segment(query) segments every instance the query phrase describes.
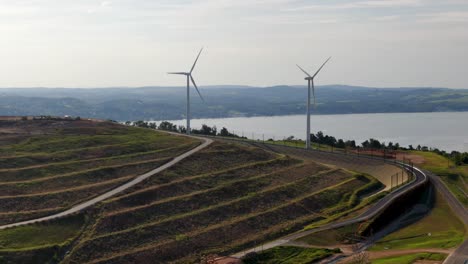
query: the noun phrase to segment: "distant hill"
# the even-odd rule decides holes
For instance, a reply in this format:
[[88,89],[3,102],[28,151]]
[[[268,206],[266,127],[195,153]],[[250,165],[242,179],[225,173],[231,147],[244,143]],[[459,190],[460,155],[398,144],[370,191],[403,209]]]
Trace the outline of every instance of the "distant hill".
[[[185,117],[185,87],[147,87],[131,88],[124,87],[120,88],[99,88],[91,89],[69,88],[0,88],[0,115],[67,115],[119,120],[158,120],[181,119]],[[377,88],[335,85],[317,87],[317,108],[313,110],[314,114],[382,113],[401,112],[431,112],[454,111],[468,111],[468,89],[424,88]],[[213,118],[243,116],[263,116],[301,114],[306,112],[306,99],[307,91],[305,87],[293,86],[256,87],[224,85],[226,86],[209,86],[200,88],[207,102],[202,103],[195,91],[191,90],[192,102],[192,113],[194,118]]]

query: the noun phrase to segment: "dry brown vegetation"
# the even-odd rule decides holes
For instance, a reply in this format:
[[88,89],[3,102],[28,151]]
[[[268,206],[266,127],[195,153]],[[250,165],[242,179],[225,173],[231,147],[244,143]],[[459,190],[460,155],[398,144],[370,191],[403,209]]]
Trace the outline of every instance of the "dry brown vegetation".
[[123,126],[115,123],[83,120],[0,120],[0,156],[0,225],[39,217],[58,212],[113,188],[141,174],[160,166],[175,156],[199,144],[198,140],[175,136],[149,130]]
[[355,190],[368,183],[367,178],[354,176],[347,171],[268,152],[257,148],[228,143],[217,142],[209,147],[119,196],[104,202],[96,213],[97,220],[87,234],[65,259],[65,263],[113,263],[196,262],[204,255],[212,253],[229,253],[279,236],[300,228],[305,224],[324,219],[320,212],[347,200]]
[[[5,238],[13,240],[42,234],[40,242],[18,243],[14,249],[5,248],[0,251],[0,260],[27,262],[34,259],[44,262],[61,260],[63,252],[70,250],[63,261],[67,263],[136,263],[195,262],[212,253],[228,254],[298,230],[309,224],[329,218],[331,208],[334,212],[354,206],[355,192],[372,183],[369,179],[342,169],[266,151],[260,148],[224,142],[215,142],[207,148],[187,158],[170,168],[88,210],[74,220],[63,219],[42,225],[36,225],[0,232]],[[198,140],[104,122],[78,121],[35,121],[0,121],[0,133],[4,133],[6,140],[0,140],[0,224],[10,223],[56,213],[117,186],[168,161],[173,157],[199,144]],[[55,230],[66,230],[70,222],[70,229],[67,236],[58,236],[46,246],[42,246],[46,237],[55,234]]]

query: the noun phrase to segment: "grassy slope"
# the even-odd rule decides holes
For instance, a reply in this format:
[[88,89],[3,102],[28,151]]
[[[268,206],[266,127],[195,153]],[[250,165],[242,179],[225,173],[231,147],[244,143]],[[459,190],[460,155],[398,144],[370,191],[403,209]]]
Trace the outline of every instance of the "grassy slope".
[[[138,175],[160,166],[174,156],[184,152],[200,143],[190,138],[173,136],[168,134],[144,129],[123,126],[106,122],[72,121],[65,122],[51,121],[22,121],[15,123],[0,123],[0,128],[15,132],[10,134],[8,139],[2,139],[0,150],[0,224],[4,224],[38,217],[62,210],[84,200],[97,195],[125,182]],[[25,127],[36,133],[32,136],[20,129]]]
[[281,246],[266,250],[258,254],[251,255],[243,259],[244,264],[271,264],[275,263],[288,264],[302,264],[311,263],[322,259],[340,251],[338,250],[321,249],[309,248],[304,248],[285,246]]
[[29,225],[3,230],[0,231],[0,252],[19,250],[24,250],[64,244],[78,235],[85,221],[83,215],[78,215],[71,217],[62,219],[48,223]]
[[149,259],[156,259],[162,262],[174,260],[192,262],[196,260],[197,256],[214,252],[219,253],[236,251],[299,229],[308,223],[323,219],[323,211],[336,206],[344,199],[349,200],[355,191],[370,181],[364,177],[353,177],[350,173],[340,170],[333,170],[318,164],[299,163],[289,158],[265,153],[256,148],[248,148],[235,144],[217,143],[128,192],[105,203],[102,208],[102,213],[92,232],[73,251],[67,262],[74,263],[93,261],[100,261],[104,263],[121,262],[138,262],[145,263]]
[[[171,158],[199,144],[198,140],[170,135],[146,129],[128,127],[106,122],[21,121],[21,123],[0,123],[0,129],[13,129],[7,138],[0,139],[0,224],[15,222],[57,213],[80,201],[89,199],[138,175],[159,166]],[[0,231],[0,263],[45,263],[57,258],[70,243],[81,233],[86,217],[81,214],[54,221],[8,229]],[[27,126],[29,131],[34,131],[35,135],[31,136],[20,129]]]
[[58,256],[63,253],[80,234],[85,224],[86,220],[85,215],[81,214],[54,221],[44,223],[13,228],[0,231],[0,263],[57,263],[59,258]]
[[466,194],[468,194],[468,166],[454,166],[453,162],[450,161],[446,158],[437,154],[431,152],[413,151],[410,153],[421,156],[426,160],[422,164],[418,165],[425,169],[431,171],[441,177],[441,178],[455,196],[466,206],[468,206],[468,198]]
[[[334,221],[352,216],[356,216],[360,210],[371,204],[381,198],[381,197],[387,193],[382,193],[369,197],[364,197],[368,194],[382,187],[382,184],[374,178],[368,175],[358,175],[358,177],[365,177],[370,180],[368,183],[355,190],[354,191],[347,202],[344,202],[337,206],[327,209],[328,218],[308,226],[307,228],[313,228]],[[297,240],[311,245],[324,246],[335,246],[344,243],[349,243],[348,238],[353,236],[358,230],[359,224],[354,224],[335,229],[317,232],[301,238]]]
[[440,194],[437,193],[434,207],[429,214],[420,220],[395,232],[388,235],[376,243],[370,250],[384,250],[385,248],[394,249],[406,249],[429,248],[452,248],[461,243],[466,235],[466,229],[462,222],[455,216],[446,202]]
[[[301,228],[308,223],[323,219],[327,210],[344,201],[354,204],[352,197],[356,190],[369,183],[367,179],[356,177],[345,171],[335,170],[314,163],[304,164],[287,157],[274,155],[258,149],[223,143],[216,144],[162,173],[110,200],[88,216],[99,215],[93,229],[86,230],[84,238],[71,255],[71,262],[84,262],[99,259],[109,262],[119,261],[142,262],[154,259],[192,261],[200,254],[236,251],[264,240],[268,240]],[[168,136],[147,130],[132,128],[119,129],[115,127],[97,130],[88,127],[75,134],[74,129],[54,131],[68,136],[60,137],[49,135],[18,139],[14,145],[4,141],[0,149],[0,163],[3,167],[4,180],[0,187],[13,197],[3,197],[4,212],[0,217],[6,221],[17,220],[20,215],[8,211],[12,208],[45,209],[33,216],[47,214],[61,206],[68,206],[77,201],[74,196],[85,199],[113,185],[97,186],[95,175],[109,179],[108,175],[114,175],[119,181],[139,170],[148,170],[148,167],[129,165],[127,174],[121,167],[116,171],[97,173],[102,168],[155,156],[162,153],[146,153],[178,146],[185,146],[163,153],[166,158],[198,143],[179,137]],[[44,260],[58,254],[57,248],[67,244],[82,227],[69,222],[63,223],[59,221],[43,225],[33,225],[22,228],[6,230],[1,240],[4,244],[3,256],[21,262],[18,257]],[[14,207],[14,195],[23,194],[21,206]],[[34,215],[23,210],[24,219]],[[71,193],[71,186],[84,188]],[[37,168],[17,169],[17,167],[41,166]],[[21,239],[33,236],[31,240]],[[89,163],[81,160],[89,158]]]
[[298,239],[298,241],[308,243],[306,244],[321,246],[335,246],[343,243],[347,243],[347,237],[351,237],[355,234],[358,229],[358,224],[354,224],[332,230],[328,230],[311,234],[302,238]]
[[419,260],[439,261],[443,261],[447,256],[443,254],[433,253],[419,253],[417,254],[413,254],[401,256],[392,257],[388,257],[379,259],[375,259],[370,262],[373,264],[392,264],[396,263],[401,264],[411,264]]

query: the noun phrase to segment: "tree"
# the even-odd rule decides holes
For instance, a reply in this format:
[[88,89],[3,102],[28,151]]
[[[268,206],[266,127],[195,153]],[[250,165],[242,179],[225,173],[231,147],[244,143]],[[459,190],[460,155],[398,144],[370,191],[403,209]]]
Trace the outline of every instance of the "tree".
[[139,127],[148,128],[148,123],[144,121],[141,120],[137,120],[139,121],[134,122],[133,126]]
[[382,145],[378,140],[371,138],[369,141],[370,144],[369,144],[371,148],[378,149],[382,148]]
[[345,143],[345,144],[347,147],[356,148],[356,144],[355,140],[347,140]]
[[337,148],[344,148],[346,147],[346,143],[341,139],[339,139],[336,145]]
[[311,133],[310,136],[310,141],[314,143],[319,143],[318,140],[317,136],[315,134]]
[[369,140],[367,140],[361,143],[361,145],[365,148],[369,148],[370,147],[370,143]]
[[180,132],[181,133],[186,133],[187,129],[186,130],[185,126],[183,126],[179,125],[176,129],[176,131]]
[[230,134],[227,128],[223,127],[220,131],[218,135],[224,137],[229,137],[230,135]]
[[323,143],[324,139],[324,135],[322,131],[319,131],[319,133],[318,131],[316,135],[317,139],[318,144],[319,143]]
[[181,126],[180,125],[178,130],[176,125],[172,123],[167,121],[164,121],[160,123],[159,128],[160,130],[164,130],[178,132],[183,132],[181,131],[180,130]]
[[192,131],[194,134],[198,134],[207,135],[216,136],[217,132],[217,130],[216,126],[211,127],[205,124],[203,124],[201,129],[197,130],[198,129],[192,129]]

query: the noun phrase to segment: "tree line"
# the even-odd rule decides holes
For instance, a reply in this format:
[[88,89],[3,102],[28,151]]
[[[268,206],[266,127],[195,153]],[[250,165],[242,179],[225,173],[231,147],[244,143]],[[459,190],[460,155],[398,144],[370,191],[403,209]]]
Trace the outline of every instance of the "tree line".
[[[166,121],[161,122],[158,126],[155,122],[141,121],[142,120],[134,122],[128,121],[124,123],[127,125],[131,125],[131,126],[147,128],[156,129],[175,132],[182,133],[186,133],[186,127],[180,125],[178,126],[170,122]],[[200,129],[191,129],[191,133],[194,134],[213,136],[232,137],[238,138],[242,138],[246,139],[246,137],[242,137],[229,131],[228,129],[224,127],[218,131],[216,126],[211,127],[205,124],[204,123]]]
[[[313,132],[310,136],[311,142],[318,144],[330,146],[336,148],[357,148],[383,150],[415,150],[435,153],[443,156],[453,161],[457,165],[468,164],[468,153],[455,151],[447,152],[446,151],[419,145],[414,148],[412,144],[407,147],[402,147],[399,143],[387,142],[381,142],[377,139],[371,138],[359,144],[357,144],[355,140],[348,140],[338,139],[332,136],[324,134],[321,130],[315,134]],[[186,127],[179,125],[179,126],[167,121],[163,121],[158,125],[154,122],[143,121],[132,122],[128,121],[124,124],[139,127],[157,129],[181,133],[186,133]],[[191,129],[192,134],[227,137],[242,138],[246,139],[246,137],[242,137],[229,131],[228,129],[224,127],[218,131],[216,126],[211,127],[205,124],[204,123],[200,129]],[[286,139],[286,141],[291,141],[296,140],[293,135]],[[268,139],[268,141],[273,141],[273,139]]]

